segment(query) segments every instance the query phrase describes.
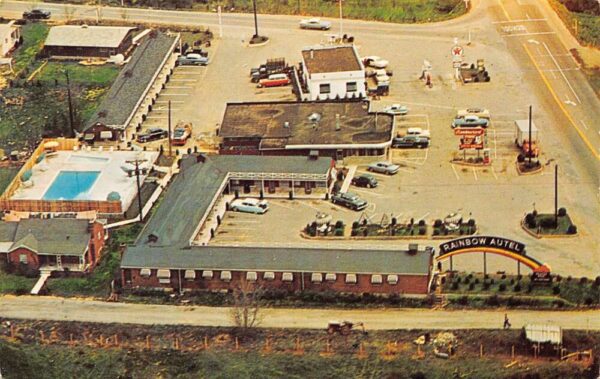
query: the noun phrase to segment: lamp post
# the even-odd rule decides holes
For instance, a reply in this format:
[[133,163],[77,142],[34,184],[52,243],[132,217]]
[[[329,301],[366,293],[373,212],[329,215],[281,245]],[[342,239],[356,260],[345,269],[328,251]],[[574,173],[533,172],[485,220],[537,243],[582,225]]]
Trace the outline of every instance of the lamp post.
[[340,26],[340,38],[344,37],[343,36],[343,14],[342,1],[344,0],[339,0],[339,8]]
[[67,95],[68,99],[69,117],[70,126],[72,137],[76,137],[76,132],[74,126],[74,120],[73,109],[71,93],[70,86],[70,82],[68,70],[65,70],[65,73],[67,85]]
[[254,38],[258,38],[259,35],[258,30],[257,15],[257,11],[256,0],[253,0],[253,7],[254,17],[255,29],[255,33]]
[[142,159],[136,158],[136,159],[125,161],[135,166],[135,171],[137,186],[138,193],[137,196],[138,200],[139,218],[140,222],[144,221],[143,220],[142,204],[141,193],[140,172],[139,165],[142,163],[146,161],[146,159]]

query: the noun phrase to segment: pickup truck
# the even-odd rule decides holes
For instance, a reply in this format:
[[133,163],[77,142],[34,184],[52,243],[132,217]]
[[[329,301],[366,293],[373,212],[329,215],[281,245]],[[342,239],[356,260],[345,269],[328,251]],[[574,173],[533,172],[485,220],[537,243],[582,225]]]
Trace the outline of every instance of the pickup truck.
[[478,127],[487,128],[489,125],[489,120],[487,119],[478,117],[473,115],[470,115],[463,118],[455,118],[451,125],[452,129],[457,128],[468,127]]
[[349,192],[343,193],[341,192],[336,194],[332,195],[331,200],[333,204],[338,204],[356,211],[364,210],[368,205],[368,203],[357,195]]

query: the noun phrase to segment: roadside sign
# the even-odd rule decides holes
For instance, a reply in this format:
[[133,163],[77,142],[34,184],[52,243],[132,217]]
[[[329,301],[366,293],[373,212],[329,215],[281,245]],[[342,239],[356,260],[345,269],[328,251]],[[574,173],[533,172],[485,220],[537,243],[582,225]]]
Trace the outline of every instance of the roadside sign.
[[454,46],[451,50],[452,55],[455,56],[462,56],[464,52],[463,48],[464,47],[456,45],[458,46]]
[[484,134],[485,133],[485,129],[477,127],[478,128],[455,128],[454,130],[454,134],[458,136],[480,136]]

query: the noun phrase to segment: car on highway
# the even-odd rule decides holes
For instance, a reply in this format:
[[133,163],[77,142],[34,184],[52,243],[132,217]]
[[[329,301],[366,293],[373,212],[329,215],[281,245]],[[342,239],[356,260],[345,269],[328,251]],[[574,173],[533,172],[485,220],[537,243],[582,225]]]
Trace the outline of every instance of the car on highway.
[[368,205],[368,203],[357,195],[353,193],[349,192],[341,192],[332,195],[331,200],[333,204],[338,204],[353,210],[358,211],[365,209]]
[[485,118],[480,118],[474,115],[470,115],[463,118],[455,118],[451,125],[452,128],[473,127],[478,127],[487,128],[489,125],[489,120]]
[[363,58],[363,64],[374,68],[383,69],[387,67],[389,63],[390,62],[378,56],[368,56]]
[[393,164],[389,162],[377,162],[369,165],[367,168],[368,171],[380,173],[390,175],[396,174],[399,170],[400,166]]
[[24,19],[30,20],[49,19],[51,16],[51,12],[47,10],[39,9],[34,9],[30,11],[23,12],[22,17]]
[[300,21],[299,25],[301,29],[327,30],[331,28],[331,22],[319,19],[320,18],[313,18],[309,19],[305,19]]
[[203,66],[207,65],[209,61],[208,57],[205,57],[199,54],[191,53],[190,54],[184,55],[179,56],[176,61],[178,65],[199,65]]
[[407,129],[406,136],[417,136],[429,139],[430,137],[430,130],[427,129],[423,129],[419,127],[412,127]]
[[393,139],[392,144],[392,148],[425,148],[429,146],[429,139],[424,137],[417,136],[411,135],[406,135],[408,136],[398,137]]
[[407,114],[409,110],[406,106],[398,104],[393,104],[391,105],[383,108],[383,112],[386,113],[394,115],[405,115]]
[[378,182],[374,176],[367,174],[361,174],[363,175],[356,176],[352,178],[351,183],[353,185],[359,187],[374,188],[378,186]]
[[265,200],[260,200],[252,198],[247,198],[243,199],[237,199],[232,202],[230,206],[231,211],[240,212],[259,214],[265,214],[268,210],[268,202]]
[[147,132],[142,133],[137,136],[137,142],[142,143],[144,143],[152,141],[161,139],[168,138],[169,134],[168,131],[160,128],[151,128],[146,131]]
[[491,118],[489,110],[482,108],[469,108],[465,109],[462,109],[457,112],[456,118],[463,118],[467,116],[473,115],[478,117],[480,118],[484,118],[489,120]]

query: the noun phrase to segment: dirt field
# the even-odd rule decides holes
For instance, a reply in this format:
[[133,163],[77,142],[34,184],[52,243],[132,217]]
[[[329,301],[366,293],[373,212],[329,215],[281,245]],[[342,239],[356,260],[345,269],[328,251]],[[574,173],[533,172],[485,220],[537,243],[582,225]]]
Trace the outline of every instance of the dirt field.
[[[261,377],[375,377],[448,378],[458,374],[461,378],[537,378],[585,378],[598,371],[587,359],[560,362],[555,351],[550,348],[543,349],[542,357],[534,359],[530,346],[520,336],[520,331],[457,331],[456,353],[448,359],[435,358],[431,344],[424,345],[419,352],[412,341],[425,333],[421,331],[374,331],[366,335],[354,330],[349,336],[329,335],[324,331],[276,330],[251,330],[246,332],[228,328],[213,328],[128,326],[85,323],[21,321],[3,319],[0,328],[0,363],[4,377],[46,377],[155,377],[248,377],[260,372]],[[600,346],[600,333],[569,332],[565,332],[564,345],[569,352],[592,348],[596,351]],[[513,345],[516,351],[514,361],[511,355]],[[438,332],[431,332],[432,339]]]

